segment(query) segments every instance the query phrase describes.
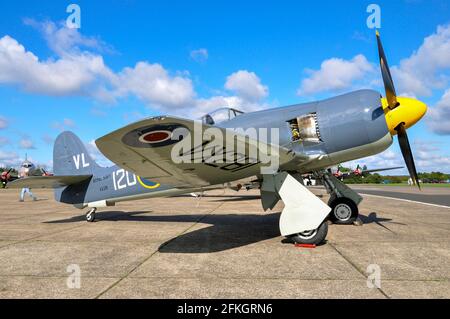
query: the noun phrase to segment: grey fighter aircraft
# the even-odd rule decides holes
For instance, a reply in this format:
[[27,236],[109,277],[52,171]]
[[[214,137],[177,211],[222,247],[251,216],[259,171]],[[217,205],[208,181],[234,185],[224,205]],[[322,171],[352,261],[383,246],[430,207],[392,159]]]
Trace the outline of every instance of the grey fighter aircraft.
[[[273,209],[280,199],[285,205],[279,220],[280,234],[299,244],[318,244],[324,241],[328,231],[327,218],[343,223],[352,222],[358,216],[358,206],[362,198],[330,173],[326,168],[345,162],[377,154],[390,147],[396,134],[407,167],[413,181],[420,187],[414,162],[406,131],[423,117],[428,107],[418,100],[397,96],[378,32],[377,39],[381,71],[386,93],[385,99],[375,90],[361,90],[321,101],[247,113],[231,109],[206,115],[201,122],[169,116],[160,116],[142,120],[119,129],[96,140],[96,144],[102,153],[118,166],[110,168],[100,168],[88,155],[82,143],[71,132],[62,133],[55,142],[54,155],[54,177],[32,177],[12,182],[10,187],[55,187],[56,200],[82,208],[89,207],[86,220],[93,221],[96,208],[112,205],[119,201],[194,192],[234,182],[244,178],[255,177],[260,186],[261,199],[264,210]],[[303,184],[302,174],[310,173],[322,181],[331,196],[327,205],[307,189]],[[256,149],[260,153],[266,152],[278,165],[267,165],[262,156],[254,158],[251,151]],[[233,147],[236,143],[242,147]]]

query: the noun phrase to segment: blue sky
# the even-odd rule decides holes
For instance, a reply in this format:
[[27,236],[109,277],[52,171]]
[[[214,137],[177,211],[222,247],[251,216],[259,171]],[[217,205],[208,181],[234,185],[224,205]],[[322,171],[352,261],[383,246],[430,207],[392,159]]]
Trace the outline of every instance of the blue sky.
[[[37,162],[51,167],[52,141],[63,129],[72,130],[86,142],[96,157],[104,163],[91,141],[132,121],[151,115],[164,113],[195,117],[214,108],[227,105],[250,110],[293,104],[327,97],[360,88],[373,88],[381,91],[374,31],[367,27],[367,5],[377,3],[382,9],[381,34],[399,94],[413,95],[427,103],[431,110],[423,121],[408,131],[419,171],[432,170],[450,171],[450,90],[450,4],[447,0],[347,1],[322,1],[314,4],[309,1],[172,1],[73,1],[11,1],[2,3],[0,14],[0,165],[17,165],[26,153]],[[386,153],[357,162],[373,167],[403,164],[398,148],[394,144]],[[77,30],[65,28],[66,8],[72,2],[81,7],[81,28]]]

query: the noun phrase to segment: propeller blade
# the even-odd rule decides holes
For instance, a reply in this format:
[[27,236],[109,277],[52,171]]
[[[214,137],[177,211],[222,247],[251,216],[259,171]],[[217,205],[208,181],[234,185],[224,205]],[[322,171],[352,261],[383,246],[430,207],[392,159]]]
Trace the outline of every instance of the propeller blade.
[[399,104],[397,100],[397,96],[392,77],[390,71],[387,59],[384,51],[378,30],[376,34],[377,38],[378,49],[379,55],[381,72],[386,93],[386,98],[388,102],[389,108],[392,109],[396,108]]
[[418,176],[415,165],[413,156],[408,138],[406,131],[406,130],[403,124],[400,124],[396,129],[400,146],[401,151],[405,162],[409,172],[411,178],[414,184],[418,186],[419,189],[421,189]]

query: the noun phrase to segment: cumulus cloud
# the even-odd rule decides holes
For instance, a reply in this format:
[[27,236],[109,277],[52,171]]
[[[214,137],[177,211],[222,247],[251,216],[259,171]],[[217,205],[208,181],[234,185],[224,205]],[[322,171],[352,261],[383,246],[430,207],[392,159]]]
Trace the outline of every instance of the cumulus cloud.
[[53,96],[72,95],[95,95],[100,85],[99,80],[111,78],[111,72],[105,65],[101,56],[93,55],[89,53],[83,53],[76,55],[69,55],[57,60],[40,61],[32,52],[26,51],[24,47],[14,39],[9,36],[5,36],[0,39],[0,83],[17,85],[22,89],[29,92]]
[[[0,84],[14,85],[25,91],[50,96],[86,96],[103,102],[114,103],[119,99],[131,96],[143,101],[147,106],[168,114],[179,115],[195,118],[219,107],[233,107],[250,111],[261,109],[267,105],[261,101],[268,96],[269,90],[255,73],[245,70],[238,71],[228,76],[224,85],[231,95],[223,93],[207,98],[198,98],[188,71],[171,72],[161,64],[144,61],[139,61],[133,66],[115,72],[107,66],[99,52],[107,50],[107,46],[99,39],[81,35],[77,29],[69,29],[63,24],[58,25],[52,22],[39,22],[29,19],[24,22],[40,30],[55,56],[42,61],[15,39],[7,35],[0,39]],[[52,127],[61,131],[75,126],[68,118],[61,122],[53,122]],[[208,51],[203,48],[191,52],[192,59],[207,59]],[[0,127],[6,125],[0,121]]]
[[100,166],[105,167],[109,167],[114,165],[114,163],[113,163],[109,160],[100,152],[95,143],[95,140],[92,140],[85,144],[85,145],[88,152],[92,159],[97,162]]
[[133,94],[148,104],[161,108],[165,107],[172,108],[182,108],[192,104],[195,95],[191,79],[181,76],[170,76],[167,70],[163,68],[160,64],[153,64],[146,62],[138,62],[134,68],[127,67],[123,71],[119,73],[114,81],[117,91],[117,96],[124,96],[129,94]]
[[205,62],[208,58],[209,57],[208,50],[204,48],[199,48],[201,49],[192,50],[190,53],[190,58],[197,62]]
[[0,129],[4,129],[8,126],[8,122],[6,118],[1,116],[0,117]]
[[0,167],[7,167],[16,166],[18,165],[20,160],[19,155],[15,152],[9,152],[0,150]]
[[392,74],[396,84],[397,90],[400,95],[415,96],[431,96],[433,89],[443,89],[448,85],[449,79],[448,69],[450,71],[450,24],[443,26],[438,26],[437,31],[431,35],[425,38],[421,46],[409,57],[400,61],[399,65],[392,67]]
[[236,93],[240,97],[248,101],[257,101],[267,97],[268,93],[268,87],[262,84],[260,79],[254,72],[250,72],[246,70],[240,70],[228,76],[225,85],[226,89]]
[[[439,172],[450,173],[450,156],[446,155],[445,148],[447,146],[433,140],[414,140],[412,143],[412,150],[418,172],[441,171]],[[379,174],[388,175],[409,175],[400,150],[394,146],[377,155],[348,162],[343,165],[345,166],[356,167],[358,164],[362,166],[365,165],[370,169],[393,167],[403,167],[403,169],[382,172]],[[395,140],[394,143],[398,143]]]
[[360,54],[349,60],[337,58],[333,58],[323,61],[319,70],[306,70],[308,77],[303,79],[297,93],[302,96],[305,95],[328,91],[334,92],[349,89],[355,84],[355,82],[363,79],[376,70],[375,66],[368,61],[365,56]]
[[27,137],[22,137],[24,138],[20,139],[19,144],[20,148],[25,149],[35,149],[34,143],[31,139]]
[[434,107],[429,109],[428,114],[428,121],[427,123],[430,129],[434,132],[441,135],[450,135],[450,89],[447,90],[442,97],[438,103]]
[[33,21],[28,24],[36,25],[41,29],[50,47],[57,57],[46,60],[40,60],[36,55],[29,51],[15,39],[7,35],[0,39],[0,84],[14,85],[25,91],[50,96],[88,96],[103,102],[114,103],[117,98],[133,95],[150,105],[158,107],[185,107],[186,103],[192,102],[195,95],[190,78],[184,73],[173,76],[160,64],[152,64],[148,62],[138,62],[133,68],[127,67],[118,73],[114,72],[105,64],[102,56],[92,51],[82,50],[82,48],[98,48],[102,46],[97,39],[84,37],[75,29],[68,29],[64,25],[59,27],[52,23],[47,22],[39,24]]
[[95,37],[87,37],[78,32],[78,29],[74,28],[67,28],[64,21],[57,24],[52,21],[45,21],[41,22],[28,18],[24,18],[24,24],[32,27],[40,31],[44,37],[49,48],[54,52],[60,56],[70,55],[74,53],[79,53],[84,49],[88,49],[103,52],[115,52],[112,48],[100,39]]

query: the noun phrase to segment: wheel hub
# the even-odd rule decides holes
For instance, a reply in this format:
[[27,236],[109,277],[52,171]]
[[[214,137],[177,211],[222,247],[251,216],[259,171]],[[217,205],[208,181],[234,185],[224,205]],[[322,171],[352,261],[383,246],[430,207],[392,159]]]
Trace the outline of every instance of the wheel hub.
[[316,235],[318,230],[316,229],[314,230],[306,231],[298,234],[299,237],[305,240],[311,239],[312,238]]
[[347,204],[341,203],[336,206],[334,212],[335,210],[335,216],[341,221],[346,221],[350,219],[352,214],[352,210],[351,209]]

